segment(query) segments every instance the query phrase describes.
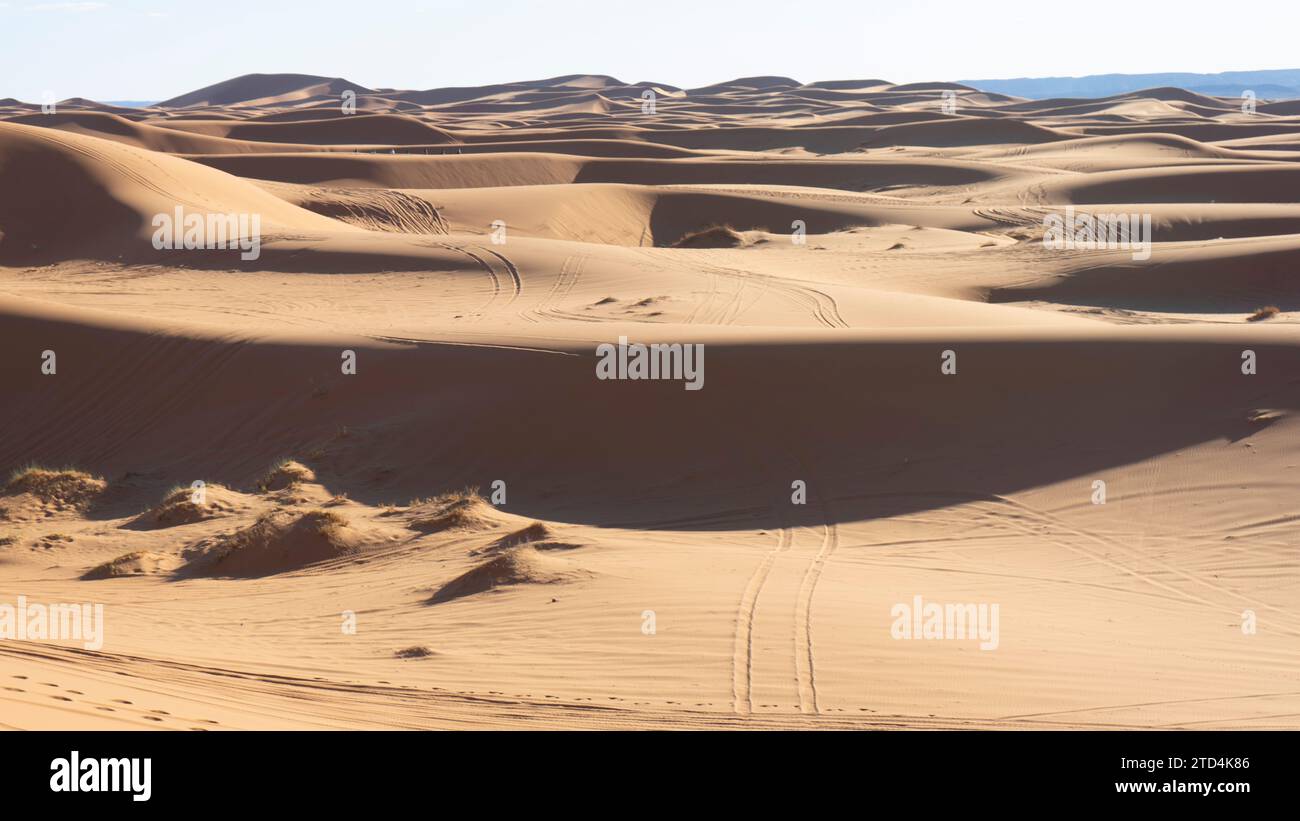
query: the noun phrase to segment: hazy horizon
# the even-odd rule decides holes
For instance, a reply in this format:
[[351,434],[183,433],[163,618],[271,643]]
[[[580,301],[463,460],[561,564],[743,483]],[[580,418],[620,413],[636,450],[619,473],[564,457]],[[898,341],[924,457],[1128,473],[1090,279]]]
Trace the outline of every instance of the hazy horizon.
[[[1021,83],[1056,84],[1107,78],[1153,78],[1165,76],[1184,75],[1191,77],[1215,77],[1221,75],[1241,75],[1280,72],[1300,74],[1300,68],[1286,69],[1244,69],[1212,73],[1169,71],[1134,73],[1112,72],[1084,75],[1074,75],[992,78],[936,78],[922,82],[976,84],[982,90],[1034,98],[1038,95],[1020,93],[1000,86]],[[785,76],[781,75],[739,75],[722,79],[704,86],[679,86],[659,80],[632,80],[603,72],[586,72],[576,71],[542,77],[520,77],[515,80],[470,85],[465,87],[486,87],[514,82],[533,82],[553,77],[606,76],[634,85],[651,82],[688,89],[699,88],[751,76]],[[296,75],[353,81],[352,78],[337,74],[312,74],[305,72],[245,72],[188,89],[180,94],[185,94],[246,76],[269,75]],[[91,97],[101,103],[124,105],[152,105],[171,98],[152,97],[133,98]],[[806,79],[797,77],[789,78],[804,82],[856,79],[876,79],[892,81],[888,76],[870,78],[858,77]],[[376,90],[424,90],[420,87],[405,87],[389,85],[366,86]],[[1052,96],[1099,97],[1121,92],[1105,91],[1096,93],[1061,94]],[[1134,90],[1167,83],[1130,84]],[[1193,90],[1200,84],[1190,83],[1184,86]],[[23,101],[32,103],[44,102],[44,99]],[[73,94],[62,99],[87,96]],[[424,88],[446,88],[450,86],[429,86]]]
[[[749,2],[745,11],[666,0],[644,17],[611,15],[606,5],[586,0],[538,7],[515,0],[502,0],[486,13],[481,4],[453,0],[430,7],[396,0],[374,0],[361,15],[351,3],[322,0],[308,16],[291,7],[232,0],[222,14],[203,19],[200,38],[180,28],[187,20],[160,0],[116,0],[112,2],[0,2],[0,20],[9,35],[0,64],[7,82],[0,95],[31,101],[84,97],[101,100],[162,100],[248,73],[297,73],[343,77],[368,87],[411,88],[474,86],[578,73],[609,74],[631,83],[651,81],[692,88],[753,75],[785,75],[804,81],[879,77],[896,83],[1181,72],[1210,73],[1294,68],[1288,26],[1277,25],[1236,37],[1220,18],[1197,13],[1203,4],[1182,4],[1178,16],[1108,0],[1093,3],[1091,13],[1052,28],[1051,20],[1027,19],[1010,3],[967,5],[954,0],[870,9],[842,0],[816,0],[794,9],[768,0]],[[1296,16],[1289,4],[1267,0],[1249,19],[1283,20]],[[78,58],[52,61],[47,55],[56,44]],[[981,31],[978,49],[970,38],[972,31]]]

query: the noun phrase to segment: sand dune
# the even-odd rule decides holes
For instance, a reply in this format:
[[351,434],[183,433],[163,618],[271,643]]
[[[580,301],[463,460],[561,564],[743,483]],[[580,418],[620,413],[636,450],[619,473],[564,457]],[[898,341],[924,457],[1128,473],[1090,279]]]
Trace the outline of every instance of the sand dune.
[[[1296,110],[1263,100],[1252,117],[1235,101],[1165,87],[1094,100],[1023,100],[952,84],[751,76],[696,89],[583,74],[470,88],[373,90],[340,78],[280,74],[237,77],[141,110],[73,99],[50,114],[19,100],[0,100],[0,579],[33,602],[102,602],[107,617],[102,648],[64,640],[0,642],[0,723],[32,728],[649,727],[1296,727],[1296,492],[1300,487],[1300,196]],[[917,601],[998,605],[996,649],[970,640],[900,640],[892,613]],[[256,255],[241,254],[251,221],[224,246],[157,247],[158,218],[180,210],[201,220],[258,215]],[[601,379],[602,347],[621,340],[702,355],[665,379]],[[1093,224],[1119,214],[1151,225],[1139,247],[1045,243],[1065,215]]]
[[219,107],[223,106],[287,104],[318,96],[337,97],[345,91],[364,92],[369,90],[343,79],[294,74],[250,74],[202,88],[160,103],[163,108]]
[[883,126],[863,142],[863,147],[896,146],[900,145],[946,147],[997,144],[1036,144],[1061,140],[1069,138],[1048,128],[1015,120],[985,119],[947,120]]
[[157,253],[149,244],[154,233],[153,217],[158,214],[171,215],[179,208],[196,214],[258,214],[264,230],[338,230],[338,224],[283,202],[247,181],[167,155],[101,139],[0,122],[0,183],[6,194],[0,201],[0,219],[4,220],[4,242],[0,246],[0,256],[9,259],[144,257]]
[[118,115],[102,111],[60,111],[50,115],[38,113],[10,118],[9,122],[53,128],[77,134],[103,138],[154,151],[169,153],[242,153],[279,150],[300,150],[305,147],[292,143],[262,143],[245,140],[234,140],[202,133],[186,133],[179,131],[170,123],[165,127],[146,122],[137,122]]
[[456,142],[446,131],[411,118],[388,114],[358,114],[304,122],[255,122],[205,121],[163,122],[164,127],[232,139],[283,144],[337,145],[429,145]]
[[287,182],[395,188],[468,188],[565,183],[720,184],[796,186],[853,191],[877,190],[900,186],[958,186],[1022,175],[992,165],[939,159],[891,162],[864,159],[855,161],[799,160],[726,160],[687,159],[680,161],[644,159],[615,159],[504,152],[486,155],[440,154],[388,155],[294,154],[191,156],[191,160],[244,177]]
[[1280,167],[1273,165],[1138,169],[1092,174],[1087,177],[1043,183],[1040,188],[1042,201],[1056,203],[1167,203],[1171,202],[1292,203],[1297,202],[1296,181],[1300,179],[1300,166]]

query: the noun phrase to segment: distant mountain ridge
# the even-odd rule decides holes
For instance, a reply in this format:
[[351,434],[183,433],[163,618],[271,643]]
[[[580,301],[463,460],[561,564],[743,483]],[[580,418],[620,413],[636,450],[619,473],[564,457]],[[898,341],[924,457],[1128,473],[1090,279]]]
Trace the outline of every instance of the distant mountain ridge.
[[1253,91],[1258,99],[1300,99],[1300,69],[1278,69],[1280,70],[1234,71],[1209,74],[1190,73],[1104,74],[1075,77],[1055,77],[967,80],[959,82],[982,90],[1033,99],[1106,97],[1156,87],[1176,87],[1207,95],[1221,97],[1240,97],[1245,90]]

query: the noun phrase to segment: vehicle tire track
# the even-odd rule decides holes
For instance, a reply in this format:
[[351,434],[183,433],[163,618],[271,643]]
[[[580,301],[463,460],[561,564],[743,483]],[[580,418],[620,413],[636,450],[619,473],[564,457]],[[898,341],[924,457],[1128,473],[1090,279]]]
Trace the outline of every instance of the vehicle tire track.
[[502,292],[502,284],[498,274],[491,264],[477,254],[464,247],[441,242],[437,242],[432,244],[449,250],[465,254],[475,261],[483,268],[490,278],[492,286],[492,293],[487,302],[474,312],[480,320],[484,314],[499,298]]
[[[751,282],[756,280],[779,293],[801,309],[809,311],[817,322],[824,326],[834,328],[846,328],[851,327],[839,312],[838,304],[832,296],[820,290],[780,277],[728,268],[716,265],[707,265],[709,273],[739,280],[742,284],[747,281]],[[705,304],[713,297],[717,290],[715,283],[714,290],[709,296]],[[733,295],[733,299],[739,299],[739,292]]]
[[513,293],[509,301],[512,304],[522,293],[523,283],[522,277],[517,267],[509,258],[498,252],[482,246],[475,246],[475,247],[499,260],[505,267],[512,281]]
[[713,270],[709,269],[704,272],[708,274],[710,280],[709,285],[710,289],[706,296],[696,304],[690,315],[686,317],[685,324],[693,324],[697,322],[699,317],[712,302],[717,294],[719,289],[719,273]]
[[766,554],[749,578],[741,598],[736,624],[733,658],[733,712],[747,716],[753,712],[752,690],[753,686],[754,628],[757,606],[764,585],[778,554],[788,551],[793,544],[793,531],[789,528],[783,527],[778,530],[778,544]]
[[537,305],[520,312],[521,316],[529,321],[538,322],[543,318],[577,319],[584,321],[601,321],[592,318],[561,311],[553,306],[559,301],[568,297],[582,273],[589,258],[587,254],[575,254],[565,258],[550,289]]
[[801,712],[808,714],[820,713],[817,695],[812,612],[815,591],[825,565],[837,547],[839,541],[838,526],[828,520],[824,525],[824,535],[820,550],[806,568],[796,602],[795,623],[795,659]]
[[[1264,609],[1291,617],[1291,613],[1281,608],[1261,603],[1248,596],[1215,583],[1155,557],[1146,555],[1115,538],[1101,535],[1075,527],[1057,516],[1004,497],[1005,501],[1048,526],[1083,540],[1092,542],[1103,550],[1119,552],[1139,564],[1153,565],[1158,569],[1168,574],[1237,602],[1232,606],[1201,597],[1179,587],[1154,580],[1148,573],[1114,559],[1104,559],[1108,563],[1146,583],[1169,591],[1184,599],[1213,607],[1236,612],[1234,608],[1243,605]],[[1282,632],[1300,636],[1300,630],[1285,625],[1275,628]],[[1076,544],[1072,549],[1084,550]],[[1086,555],[1094,555],[1084,549]]]

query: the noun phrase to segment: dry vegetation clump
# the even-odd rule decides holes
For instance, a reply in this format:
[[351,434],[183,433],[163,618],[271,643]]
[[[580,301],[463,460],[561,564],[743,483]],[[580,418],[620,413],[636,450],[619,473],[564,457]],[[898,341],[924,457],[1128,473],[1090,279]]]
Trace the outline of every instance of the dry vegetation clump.
[[161,575],[171,573],[179,566],[179,559],[172,555],[146,551],[135,551],[98,565],[85,573],[81,578],[85,580],[97,580],[147,575]]
[[255,578],[284,572],[359,553],[366,539],[351,527],[348,519],[336,511],[317,509],[300,514],[283,510],[267,513],[248,526],[234,532],[203,540],[185,552],[187,563],[184,569],[185,575],[214,577]]
[[17,470],[12,474],[4,488],[4,495],[30,494],[42,502],[61,508],[85,508],[107,489],[107,482],[102,478],[74,469],[63,469],[55,470],[33,465]]
[[234,510],[232,505],[220,497],[230,492],[217,484],[207,484],[202,491],[201,501],[195,501],[196,490],[192,487],[176,486],[169,490],[158,505],[139,515],[134,521],[136,526],[163,528],[203,521]]
[[265,492],[289,489],[306,482],[314,482],[316,477],[313,471],[306,466],[294,460],[284,459],[273,465],[264,478],[258,484],[259,489]]
[[428,500],[414,500],[410,506],[413,514],[408,523],[410,528],[427,533],[455,530],[476,530],[494,527],[495,523],[490,516],[492,508],[476,489],[468,488],[459,491],[443,494]]
[[430,657],[434,655],[434,651],[425,646],[412,646],[398,650],[394,654],[395,657],[401,659],[417,659]]

